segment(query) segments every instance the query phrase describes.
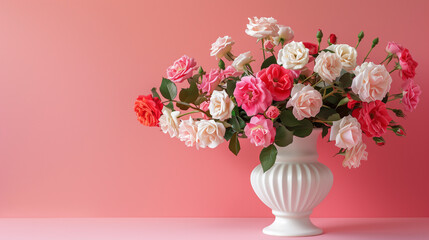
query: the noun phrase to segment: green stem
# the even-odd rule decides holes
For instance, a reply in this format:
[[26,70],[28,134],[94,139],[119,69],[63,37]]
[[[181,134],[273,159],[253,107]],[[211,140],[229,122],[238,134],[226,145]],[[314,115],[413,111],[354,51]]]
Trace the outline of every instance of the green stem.
[[302,83],[303,83],[310,79],[317,74],[315,73],[314,73],[308,77],[301,82]]
[[185,114],[181,114],[176,118],[178,118],[191,114],[195,113],[199,113],[201,111],[190,111],[192,112],[183,113]]
[[355,45],[355,49],[357,49],[361,41],[362,40],[358,40],[358,42],[356,46]]
[[323,81],[322,79],[320,80],[311,86],[313,86],[313,87],[317,85]]
[[373,48],[372,46],[371,48],[365,57],[363,61],[364,63],[366,59],[367,59]]
[[322,99],[325,99],[330,96],[334,94],[335,92],[336,94],[336,90],[334,88],[333,91],[329,93],[322,97]]
[[[388,56],[379,64],[382,64],[390,58],[394,57],[393,56],[392,54],[388,54]],[[389,62],[390,62],[390,61],[389,60]]]
[[264,39],[261,40],[262,46],[263,55],[264,61],[266,59],[265,54],[264,41]]

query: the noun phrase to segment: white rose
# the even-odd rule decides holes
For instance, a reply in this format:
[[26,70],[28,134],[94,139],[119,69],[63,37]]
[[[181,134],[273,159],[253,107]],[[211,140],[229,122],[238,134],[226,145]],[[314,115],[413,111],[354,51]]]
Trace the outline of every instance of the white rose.
[[196,145],[197,133],[197,125],[191,117],[190,116],[189,120],[182,120],[179,126],[179,140],[185,142],[186,147],[187,146],[190,147],[194,146],[195,143]]
[[234,107],[235,106],[233,102],[225,91],[219,91],[215,90],[212,94],[210,100],[209,109],[210,113],[214,119],[218,119],[223,121],[227,119],[231,118],[231,114]]
[[258,19],[257,17],[252,18],[254,19],[249,18],[249,24],[247,24],[247,29],[244,31],[250,36],[255,37],[259,39],[278,36],[279,27],[277,25],[277,20],[271,17],[270,18],[262,17]]
[[334,51],[341,59],[341,62],[343,67],[346,71],[351,72],[356,66],[357,52],[355,48],[350,46],[346,44],[336,44],[329,46],[327,49]]
[[162,131],[169,134],[171,138],[176,137],[179,135],[179,121],[177,118],[180,113],[181,112],[177,111],[172,112],[172,110],[166,107],[163,107],[162,111],[163,115],[159,118],[159,125]]
[[362,141],[362,133],[360,125],[357,119],[349,115],[337,121],[334,121],[331,130],[330,137],[330,141],[336,141],[335,145],[340,148],[350,149],[355,146]]
[[346,150],[345,157],[342,163],[343,167],[348,167],[349,169],[353,168],[351,167],[356,168],[360,166],[360,161],[363,160],[367,160],[368,154],[366,151],[366,144],[364,144],[361,140],[356,146],[349,150]]
[[326,82],[330,84],[332,84],[335,79],[340,76],[342,68],[342,65],[340,57],[334,53],[326,52],[321,52],[315,60],[314,72],[317,72],[320,77]]
[[276,45],[278,45],[282,43],[285,44],[293,40],[294,36],[294,33],[292,29],[288,26],[286,26],[278,25],[279,28],[278,35],[277,37],[273,37],[274,43]]
[[389,73],[386,69],[384,65],[377,65],[371,62],[365,62],[359,66],[353,71],[356,76],[353,80],[351,88],[354,93],[359,95],[360,99],[365,102],[370,102],[383,99],[389,91],[391,86],[392,79]]
[[304,85],[300,83],[294,86],[291,91],[291,97],[287,103],[287,107],[293,106],[293,111],[292,109],[293,114],[298,120],[302,120],[302,119],[316,116],[320,111],[321,106],[322,107],[323,103],[321,94],[310,85]]
[[280,64],[287,69],[299,70],[305,67],[309,60],[309,49],[306,48],[302,42],[298,42],[292,41],[284,46],[283,49],[279,50],[278,57],[278,64]]
[[224,125],[213,120],[201,120],[197,122],[198,129],[197,130],[197,142],[199,147],[204,148],[208,147],[210,148],[214,148],[224,141],[225,129]]
[[244,69],[245,65],[250,63],[252,61],[253,55],[252,57],[250,50],[249,52],[243,53],[236,57],[231,65],[238,71],[244,71]]
[[221,59],[223,57],[229,52],[231,51],[232,45],[236,42],[232,41],[232,38],[228,36],[223,36],[225,37],[220,37],[212,44],[210,56],[216,56],[217,59]]

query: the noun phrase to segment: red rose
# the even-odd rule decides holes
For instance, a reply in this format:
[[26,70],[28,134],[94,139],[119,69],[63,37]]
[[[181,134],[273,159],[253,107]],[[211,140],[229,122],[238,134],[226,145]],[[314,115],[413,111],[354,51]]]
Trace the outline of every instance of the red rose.
[[329,42],[332,44],[336,44],[337,40],[337,38],[335,34],[330,34],[329,38]]
[[411,79],[414,78],[415,74],[415,69],[418,65],[419,64],[415,61],[413,59],[408,49],[404,48],[401,52],[400,51],[397,55],[399,59],[399,63],[401,67],[401,71],[400,72],[403,80]]
[[378,100],[371,103],[362,102],[362,108],[359,108],[353,111],[352,114],[353,117],[357,118],[361,126],[362,131],[369,137],[380,137],[386,130],[389,123],[392,119],[389,115],[386,108],[385,104]]
[[162,110],[164,106],[163,105],[159,98],[156,97],[152,97],[152,95],[147,95],[145,96],[141,95],[136,99],[134,107],[134,111],[135,111],[138,117],[138,121],[141,123],[146,126],[158,126],[160,116],[162,115]]
[[355,106],[356,105],[361,103],[361,101],[354,100],[351,96],[350,93],[347,93],[347,98],[350,100],[347,102],[347,106],[349,109],[353,109]]
[[265,85],[270,92],[272,96],[275,101],[282,101],[289,97],[293,86],[293,79],[294,73],[290,70],[284,68],[277,64],[273,64],[257,73],[257,77],[261,79],[265,84]]
[[307,42],[303,42],[304,46],[308,49],[309,49],[309,55],[313,55],[318,53],[318,45],[313,43]]

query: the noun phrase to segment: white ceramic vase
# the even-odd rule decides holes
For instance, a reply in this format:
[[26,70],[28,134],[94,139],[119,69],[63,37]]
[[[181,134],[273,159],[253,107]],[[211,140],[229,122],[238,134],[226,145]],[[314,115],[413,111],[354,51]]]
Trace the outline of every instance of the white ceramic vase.
[[333,176],[329,168],[318,161],[317,146],[317,139],[322,131],[315,128],[311,135],[305,138],[294,137],[293,143],[286,147],[277,147],[278,151],[276,162],[265,174],[260,164],[251,172],[251,184],[255,192],[265,205],[271,208],[275,218],[274,222],[262,230],[264,234],[276,236],[308,236],[321,234],[323,231],[312,223],[309,218],[312,211],[327,195],[330,190],[333,183]]

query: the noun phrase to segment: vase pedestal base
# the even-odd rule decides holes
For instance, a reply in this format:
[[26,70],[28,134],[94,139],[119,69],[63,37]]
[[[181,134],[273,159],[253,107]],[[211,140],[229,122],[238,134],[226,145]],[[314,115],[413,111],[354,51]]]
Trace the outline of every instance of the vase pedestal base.
[[273,211],[273,213],[276,217],[274,222],[270,225],[264,228],[263,231],[264,234],[275,236],[287,236],[291,237],[308,236],[318,235],[323,233],[323,230],[315,226],[310,220],[309,215],[303,216],[285,216],[289,214],[283,214],[279,212]]

